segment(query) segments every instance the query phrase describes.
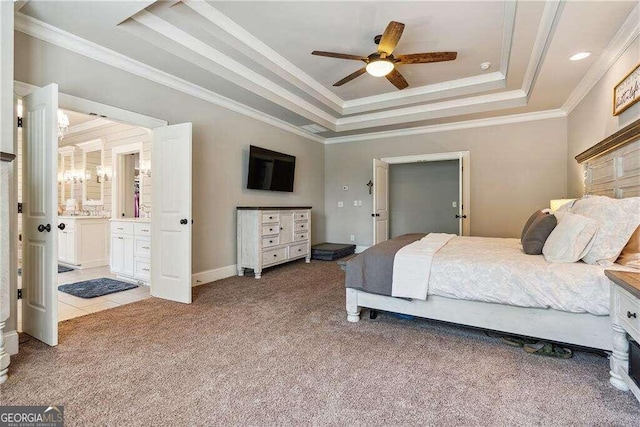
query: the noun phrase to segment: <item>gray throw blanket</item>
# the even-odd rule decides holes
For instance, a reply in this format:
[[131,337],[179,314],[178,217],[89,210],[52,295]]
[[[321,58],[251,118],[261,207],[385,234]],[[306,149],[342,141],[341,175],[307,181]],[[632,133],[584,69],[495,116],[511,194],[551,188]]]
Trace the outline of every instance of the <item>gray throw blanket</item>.
[[391,296],[392,292],[393,266],[395,254],[403,247],[422,238],[427,235],[423,233],[415,233],[413,234],[406,234],[375,245],[371,247],[347,262],[346,277],[346,287],[365,291],[370,293],[382,295]]

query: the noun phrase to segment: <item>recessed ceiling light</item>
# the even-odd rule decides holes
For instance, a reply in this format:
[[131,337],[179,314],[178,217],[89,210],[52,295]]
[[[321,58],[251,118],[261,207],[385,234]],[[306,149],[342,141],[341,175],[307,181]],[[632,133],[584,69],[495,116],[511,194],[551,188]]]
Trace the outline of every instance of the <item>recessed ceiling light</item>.
[[491,64],[490,62],[485,62],[481,63],[480,66],[479,66],[481,70],[486,70],[490,68]]
[[572,61],[576,61],[584,59],[590,56],[591,54],[591,52],[580,52],[575,54],[569,58]]

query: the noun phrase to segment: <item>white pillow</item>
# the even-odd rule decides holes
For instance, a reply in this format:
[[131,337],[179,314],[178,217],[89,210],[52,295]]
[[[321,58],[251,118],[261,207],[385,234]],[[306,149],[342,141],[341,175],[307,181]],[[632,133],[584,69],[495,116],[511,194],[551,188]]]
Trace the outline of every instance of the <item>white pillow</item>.
[[548,237],[544,245],[542,252],[548,262],[559,263],[571,263],[579,261],[589,250],[593,242],[598,229],[598,224],[596,220],[584,216],[566,212],[556,212],[555,215],[558,221],[558,224]]
[[592,246],[582,260],[589,264],[598,264],[604,266],[611,266],[618,257],[635,230],[640,224],[640,197],[635,197],[620,199],[615,199],[604,196],[594,196],[578,200],[571,208],[571,212],[591,218],[597,221],[599,227]]

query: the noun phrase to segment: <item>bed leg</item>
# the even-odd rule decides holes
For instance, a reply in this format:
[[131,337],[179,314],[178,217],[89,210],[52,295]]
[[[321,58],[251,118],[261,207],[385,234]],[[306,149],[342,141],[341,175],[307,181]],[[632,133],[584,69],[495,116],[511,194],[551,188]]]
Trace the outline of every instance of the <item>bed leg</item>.
[[370,319],[375,320],[377,318],[378,314],[379,313],[375,310],[371,309],[369,311],[369,315]]
[[625,330],[620,326],[612,322],[613,334],[613,350],[610,359],[610,383],[616,388],[622,391],[627,391],[630,389],[623,379],[620,373],[627,370],[629,355],[629,346]]
[[358,322],[360,319],[360,308],[357,303],[357,292],[355,289],[347,288],[346,291],[346,302],[347,320],[350,322]]

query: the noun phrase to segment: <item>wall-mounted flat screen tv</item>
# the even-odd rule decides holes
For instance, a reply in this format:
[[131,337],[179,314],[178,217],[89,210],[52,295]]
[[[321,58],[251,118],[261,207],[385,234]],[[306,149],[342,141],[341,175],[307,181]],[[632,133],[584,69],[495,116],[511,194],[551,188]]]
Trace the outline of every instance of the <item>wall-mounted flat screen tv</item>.
[[254,146],[250,146],[250,152],[248,172],[247,189],[293,192],[295,165],[295,157],[290,155],[277,152]]

